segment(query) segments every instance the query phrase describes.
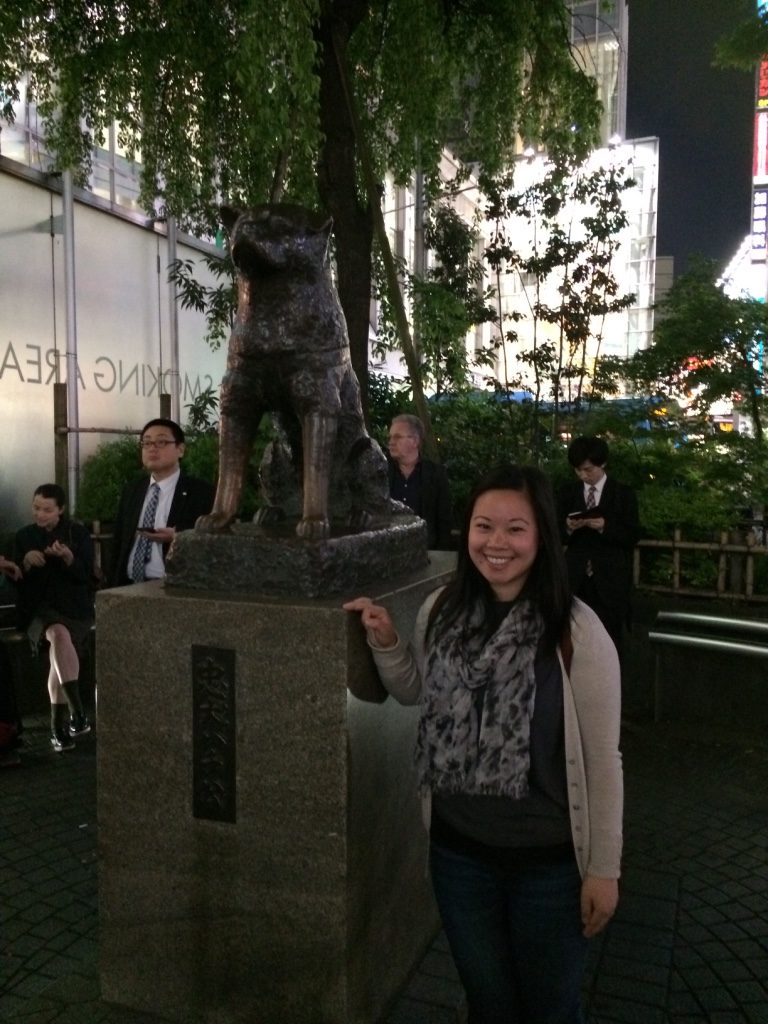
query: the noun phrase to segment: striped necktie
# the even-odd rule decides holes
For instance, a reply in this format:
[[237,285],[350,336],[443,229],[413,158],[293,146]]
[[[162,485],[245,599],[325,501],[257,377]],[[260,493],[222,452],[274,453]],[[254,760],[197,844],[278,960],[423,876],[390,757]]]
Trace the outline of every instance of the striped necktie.
[[[150,558],[152,541],[144,535],[139,535],[135,549],[132,564],[132,576],[135,583],[145,580],[145,567]],[[155,525],[155,517],[159,501],[160,489],[158,483],[153,483],[150,488],[149,497],[140,528],[142,530],[153,530]]]
[[[596,498],[597,488],[593,485],[591,485],[587,493],[586,504],[586,510],[593,510],[596,506]],[[586,568],[586,573],[588,577],[593,577],[593,568],[591,559],[587,561]]]

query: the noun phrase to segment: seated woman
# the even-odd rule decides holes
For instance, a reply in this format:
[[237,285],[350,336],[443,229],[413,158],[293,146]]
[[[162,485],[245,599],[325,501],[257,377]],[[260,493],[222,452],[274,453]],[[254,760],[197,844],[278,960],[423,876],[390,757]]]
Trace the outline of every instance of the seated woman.
[[88,529],[65,516],[65,496],[62,488],[55,484],[44,484],[35,489],[32,505],[33,523],[19,530],[16,536],[15,559],[23,574],[18,586],[18,627],[26,631],[34,648],[48,641],[50,664],[48,687],[51,704],[51,743],[55,751],[71,750],[75,746],[73,737],[90,732],[90,724],[84,712],[79,690],[80,653],[87,642],[94,620],[93,600],[90,583],[93,569],[93,547]]

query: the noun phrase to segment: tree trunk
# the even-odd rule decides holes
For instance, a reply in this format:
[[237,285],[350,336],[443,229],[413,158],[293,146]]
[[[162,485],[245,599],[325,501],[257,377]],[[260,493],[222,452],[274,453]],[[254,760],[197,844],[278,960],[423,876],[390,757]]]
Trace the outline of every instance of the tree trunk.
[[368,364],[370,304],[371,300],[373,219],[370,205],[360,199],[357,173],[355,135],[334,50],[334,38],[345,47],[351,33],[365,15],[365,5],[354,0],[348,3],[334,2],[325,8],[316,29],[316,37],[319,45],[320,119],[324,138],[318,164],[318,191],[334,222],[335,254],[339,296],[347,323],[352,364],[359,381],[364,414],[368,414]]
[[[340,89],[346,110],[346,124],[351,128],[355,166],[359,163],[367,199],[366,212],[383,261],[389,296],[395,316],[400,342],[409,371],[415,408],[424,428],[424,453],[435,462],[439,460],[429,409],[423,389],[420,371],[412,339],[406,311],[381,207],[381,186],[375,177],[368,143],[361,131],[351,87],[346,51],[348,36],[346,22],[342,30],[338,21],[332,23],[324,47],[326,65],[332,57],[337,73],[332,82],[332,90]],[[370,288],[371,251],[369,238],[367,255],[368,283]],[[354,295],[355,311],[362,297]],[[367,363],[366,359],[366,385],[367,381]]]

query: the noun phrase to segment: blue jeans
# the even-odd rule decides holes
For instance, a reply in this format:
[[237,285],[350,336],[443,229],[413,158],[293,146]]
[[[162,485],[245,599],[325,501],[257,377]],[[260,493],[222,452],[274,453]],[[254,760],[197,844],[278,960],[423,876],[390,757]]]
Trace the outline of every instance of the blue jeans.
[[432,844],[430,857],[433,886],[448,942],[468,999],[469,1024],[582,1024],[581,986],[588,941],[582,934],[580,915],[580,877],[575,861],[506,871],[471,857]]

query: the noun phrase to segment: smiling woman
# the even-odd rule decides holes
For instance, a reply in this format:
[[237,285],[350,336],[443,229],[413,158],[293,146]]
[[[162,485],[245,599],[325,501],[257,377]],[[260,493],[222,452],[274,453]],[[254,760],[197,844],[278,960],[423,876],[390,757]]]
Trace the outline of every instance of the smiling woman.
[[468,536],[468,551],[470,559],[491,588],[497,601],[512,601],[519,595],[525,584],[537,554],[539,541],[534,510],[528,497],[522,492],[503,490],[490,490],[481,495],[475,503]]
[[616,650],[596,615],[578,600],[572,602],[550,483],[537,468],[510,466],[493,472],[476,486],[469,500],[453,581],[430,596],[419,611],[410,645],[400,639],[388,610],[361,596],[343,606],[360,614],[382,682],[399,702],[421,707],[415,757],[430,835],[432,880],[445,931],[468,997],[470,1019],[480,1024],[512,1019],[528,1024],[545,1020],[580,1021],[580,987],[588,940],[604,928],[616,908],[621,855],[622,777],[619,749],[620,685]]

